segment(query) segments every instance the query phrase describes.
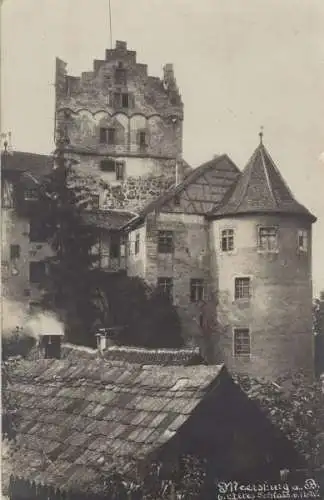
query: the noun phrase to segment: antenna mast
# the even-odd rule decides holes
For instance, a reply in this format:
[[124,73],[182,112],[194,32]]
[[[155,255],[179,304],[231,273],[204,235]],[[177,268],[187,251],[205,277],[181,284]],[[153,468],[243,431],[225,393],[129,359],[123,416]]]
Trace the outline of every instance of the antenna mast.
[[109,20],[110,36],[110,46],[111,50],[113,48],[112,45],[112,23],[111,6],[111,0],[109,0]]

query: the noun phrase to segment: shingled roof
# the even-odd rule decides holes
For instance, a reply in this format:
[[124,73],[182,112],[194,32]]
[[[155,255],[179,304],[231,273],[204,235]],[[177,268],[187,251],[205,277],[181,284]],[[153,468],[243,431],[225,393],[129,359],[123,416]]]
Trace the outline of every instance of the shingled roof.
[[85,211],[82,215],[82,219],[85,225],[97,227],[97,228],[107,230],[118,230],[122,228],[127,223],[131,221],[137,215],[132,212],[117,210],[98,210],[96,211]]
[[[81,359],[94,359],[101,356],[108,361],[114,361],[147,365],[174,366],[188,366],[204,364],[204,360],[200,353],[200,349],[195,347],[190,348],[174,349],[160,348],[162,349],[151,349],[129,346],[109,346],[101,353],[96,349],[89,348],[82,346],[77,346],[66,343],[62,345],[62,351],[61,356],[77,363]],[[29,359],[35,359],[35,350],[29,355]]]
[[68,359],[56,360],[41,359],[36,362],[22,361],[16,365],[11,376],[11,389],[17,405],[19,418],[17,437],[18,450],[13,459],[14,475],[65,490],[75,489],[95,492],[102,487],[103,477],[117,467],[120,474],[149,457],[172,438],[206,396],[218,386],[219,378],[225,368],[221,366],[195,366],[191,367],[175,366],[150,366],[98,359],[90,360],[86,363],[76,363]]
[[215,217],[221,217],[229,215],[238,215],[252,213],[272,213],[302,216],[308,217],[313,223],[316,219],[304,206],[297,202],[271,157],[261,140],[259,144],[241,175],[233,186],[225,196],[220,206],[215,209],[211,214]]

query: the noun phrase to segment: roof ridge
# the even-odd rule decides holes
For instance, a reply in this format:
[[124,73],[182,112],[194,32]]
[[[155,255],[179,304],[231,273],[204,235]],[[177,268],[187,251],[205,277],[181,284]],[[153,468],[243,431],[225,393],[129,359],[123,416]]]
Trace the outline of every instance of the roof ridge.
[[[253,162],[256,156],[258,149],[258,147],[254,152],[250,158],[250,159],[247,164],[249,169],[245,185],[244,190],[236,206],[236,210],[238,210],[242,203],[247,193],[247,191],[249,187],[251,177],[253,168]],[[242,177],[240,175],[235,186],[237,186],[239,182]]]
[[262,143],[261,145],[260,143],[259,149],[260,149],[262,165],[263,167],[267,183],[270,193],[276,206],[279,207],[278,201],[277,200],[274,194],[270,180],[269,173],[267,167],[265,163],[264,156],[264,152],[266,152],[266,150]]

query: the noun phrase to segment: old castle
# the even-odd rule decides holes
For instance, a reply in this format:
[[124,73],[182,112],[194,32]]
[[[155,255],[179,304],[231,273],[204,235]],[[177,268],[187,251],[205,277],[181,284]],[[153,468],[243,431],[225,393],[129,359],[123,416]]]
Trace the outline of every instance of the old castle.
[[[193,170],[182,158],[183,105],[171,64],[164,66],[163,79],[149,76],[146,65],[136,62],[136,52],[128,50],[125,42],[117,42],[115,49],[106,51],[105,60],[94,60],[93,70],[76,77],[68,75],[64,61],[57,60],[56,75],[56,132],[69,138],[65,152],[77,160],[77,173],[93,183],[93,194],[85,220],[101,229],[101,237],[94,251],[99,252],[101,265],[108,273],[123,269],[131,276],[140,276],[149,283],[163,288],[178,309],[187,343],[201,346],[210,363],[225,362],[229,369],[269,377],[278,376],[290,370],[313,373],[312,297],[311,254],[312,224],[316,219],[307,209],[296,201],[263,143],[263,136],[242,173],[226,154],[217,157]],[[22,284],[21,275],[28,281],[39,282],[44,271],[36,253],[46,251],[35,222],[24,221],[25,227],[16,226],[10,237],[10,254],[4,256],[9,291],[17,289],[14,280],[29,298],[36,296],[31,283]],[[13,211],[13,187],[18,176],[26,196],[33,192],[21,172],[35,169],[24,166],[25,160],[16,153],[7,160],[4,206]],[[37,233],[39,247],[31,250],[31,235]],[[13,265],[26,271],[15,276],[11,271]],[[43,166],[48,165],[49,159],[44,157]]]

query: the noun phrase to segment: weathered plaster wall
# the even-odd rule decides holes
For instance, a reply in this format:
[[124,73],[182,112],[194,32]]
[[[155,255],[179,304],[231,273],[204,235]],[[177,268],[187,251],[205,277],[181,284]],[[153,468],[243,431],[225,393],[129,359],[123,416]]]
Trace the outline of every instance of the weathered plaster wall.
[[[147,260],[146,251],[146,222],[142,227],[130,232],[128,236],[128,246],[127,269],[127,274],[130,276],[138,276],[145,279],[146,269],[146,258]],[[135,253],[135,243],[137,234],[139,237],[139,249],[138,253]]]
[[[203,278],[205,285],[205,301],[209,302],[210,298],[209,256],[207,251],[208,245],[208,235],[207,224],[202,216],[175,213],[171,214],[161,213],[157,216],[151,215],[147,223],[146,250],[146,280],[153,285],[157,284],[158,277],[168,277],[173,278],[173,299],[178,311],[181,320],[183,333],[187,343],[201,344],[203,340],[200,322],[200,315],[203,311],[204,303],[190,303],[190,278]],[[157,249],[158,235],[159,230],[169,230],[174,232],[174,254],[159,254]]]
[[[212,266],[214,287],[218,290],[219,303],[217,308],[219,345],[221,358],[231,370],[247,372],[257,376],[261,373],[266,376],[275,378],[287,372],[304,370],[310,374],[313,370],[312,301],[311,260],[311,226],[292,217],[268,216],[258,216],[232,219],[228,218],[213,222],[211,228],[211,240],[213,244]],[[258,225],[279,226],[279,248],[277,253],[265,253],[257,250],[257,231]],[[249,327],[251,332],[251,357],[233,357],[233,327]],[[251,277],[252,294],[250,299],[234,300],[234,279],[241,276]],[[235,250],[230,253],[220,252],[220,233],[222,229],[231,227],[235,230]],[[298,251],[298,229],[307,229],[309,233],[308,253]]]
[[[51,249],[47,243],[31,242],[29,238],[29,219],[18,216],[14,209],[2,209],[2,253],[1,257],[2,263],[2,292],[3,296],[9,299],[26,303],[39,301],[41,297],[42,292],[38,285],[29,282],[29,263],[33,261],[41,261],[53,254]],[[20,245],[20,257],[14,260],[10,259],[10,244]]]

